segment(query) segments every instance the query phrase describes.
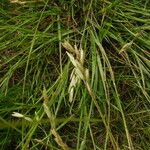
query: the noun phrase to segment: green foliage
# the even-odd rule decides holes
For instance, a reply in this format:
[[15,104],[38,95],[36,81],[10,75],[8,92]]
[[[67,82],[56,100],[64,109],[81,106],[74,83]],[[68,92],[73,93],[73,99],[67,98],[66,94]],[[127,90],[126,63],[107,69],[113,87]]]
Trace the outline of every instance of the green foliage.
[[100,0],[81,1],[73,0],[43,0],[21,1],[15,2],[11,0],[9,1],[0,1],[0,136],[0,145],[1,149],[19,149],[24,150],[29,149],[34,150],[47,149],[51,150],[64,149],[91,150],[89,149],[100,150],[118,149],[125,150],[148,150],[150,146],[149,142],[150,140],[150,75],[150,5],[149,1],[134,0],[130,1],[112,0],[114,1]]

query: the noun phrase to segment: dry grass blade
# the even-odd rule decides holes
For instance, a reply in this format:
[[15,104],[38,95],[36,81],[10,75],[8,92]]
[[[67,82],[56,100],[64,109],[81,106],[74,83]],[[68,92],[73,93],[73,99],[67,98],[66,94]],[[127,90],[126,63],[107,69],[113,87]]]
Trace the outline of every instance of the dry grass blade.
[[69,147],[65,144],[60,136],[55,129],[52,129],[51,132],[54,136],[55,138],[55,140],[60,147],[64,150],[69,150]]
[[43,104],[44,110],[49,119],[51,124],[51,128],[55,128],[55,118],[53,114],[50,110],[48,106],[48,98],[46,89],[44,87],[43,94],[44,101]]
[[54,135],[55,139],[55,140],[60,147],[64,150],[69,150],[68,146],[65,144],[64,143],[60,136],[57,132],[55,128],[56,128],[55,122],[55,118],[54,115],[50,110],[48,106],[48,98],[46,88],[44,87],[43,93],[44,103],[43,104],[44,110],[48,117],[50,121],[51,127],[51,133]]
[[132,41],[128,43],[127,43],[123,46],[119,52],[119,54],[120,54],[125,51],[126,51],[130,48],[133,43],[133,41]]

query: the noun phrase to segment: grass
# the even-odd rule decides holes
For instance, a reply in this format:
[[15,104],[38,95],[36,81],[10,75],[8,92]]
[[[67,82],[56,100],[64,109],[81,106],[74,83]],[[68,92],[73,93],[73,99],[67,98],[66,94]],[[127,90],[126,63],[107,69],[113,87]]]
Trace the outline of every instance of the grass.
[[150,146],[150,79],[150,5],[149,0],[142,1],[138,0],[127,1],[115,0],[111,1],[107,0],[96,0],[84,1],[68,0],[56,1],[52,0],[20,1],[16,2],[12,0],[0,2],[0,87],[0,146],[2,150],[8,149],[33,150],[38,150],[42,149],[55,150],[61,149],[68,150],[72,149],[81,150],[143,150],[148,150]]

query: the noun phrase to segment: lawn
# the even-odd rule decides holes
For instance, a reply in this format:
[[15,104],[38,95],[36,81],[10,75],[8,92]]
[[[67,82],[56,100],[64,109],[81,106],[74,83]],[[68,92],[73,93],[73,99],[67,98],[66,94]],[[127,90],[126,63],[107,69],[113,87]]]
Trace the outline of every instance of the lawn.
[[0,149],[3,150],[148,150],[150,147],[150,0],[61,0],[1,0],[0,5]]

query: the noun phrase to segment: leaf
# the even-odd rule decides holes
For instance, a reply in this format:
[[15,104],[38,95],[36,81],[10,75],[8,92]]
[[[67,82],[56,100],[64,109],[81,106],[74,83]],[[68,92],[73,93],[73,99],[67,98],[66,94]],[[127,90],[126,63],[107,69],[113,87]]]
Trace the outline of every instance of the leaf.
[[119,54],[120,54],[125,51],[126,51],[130,48],[133,43],[133,41],[132,41],[128,43],[127,43],[123,46],[119,52]]

